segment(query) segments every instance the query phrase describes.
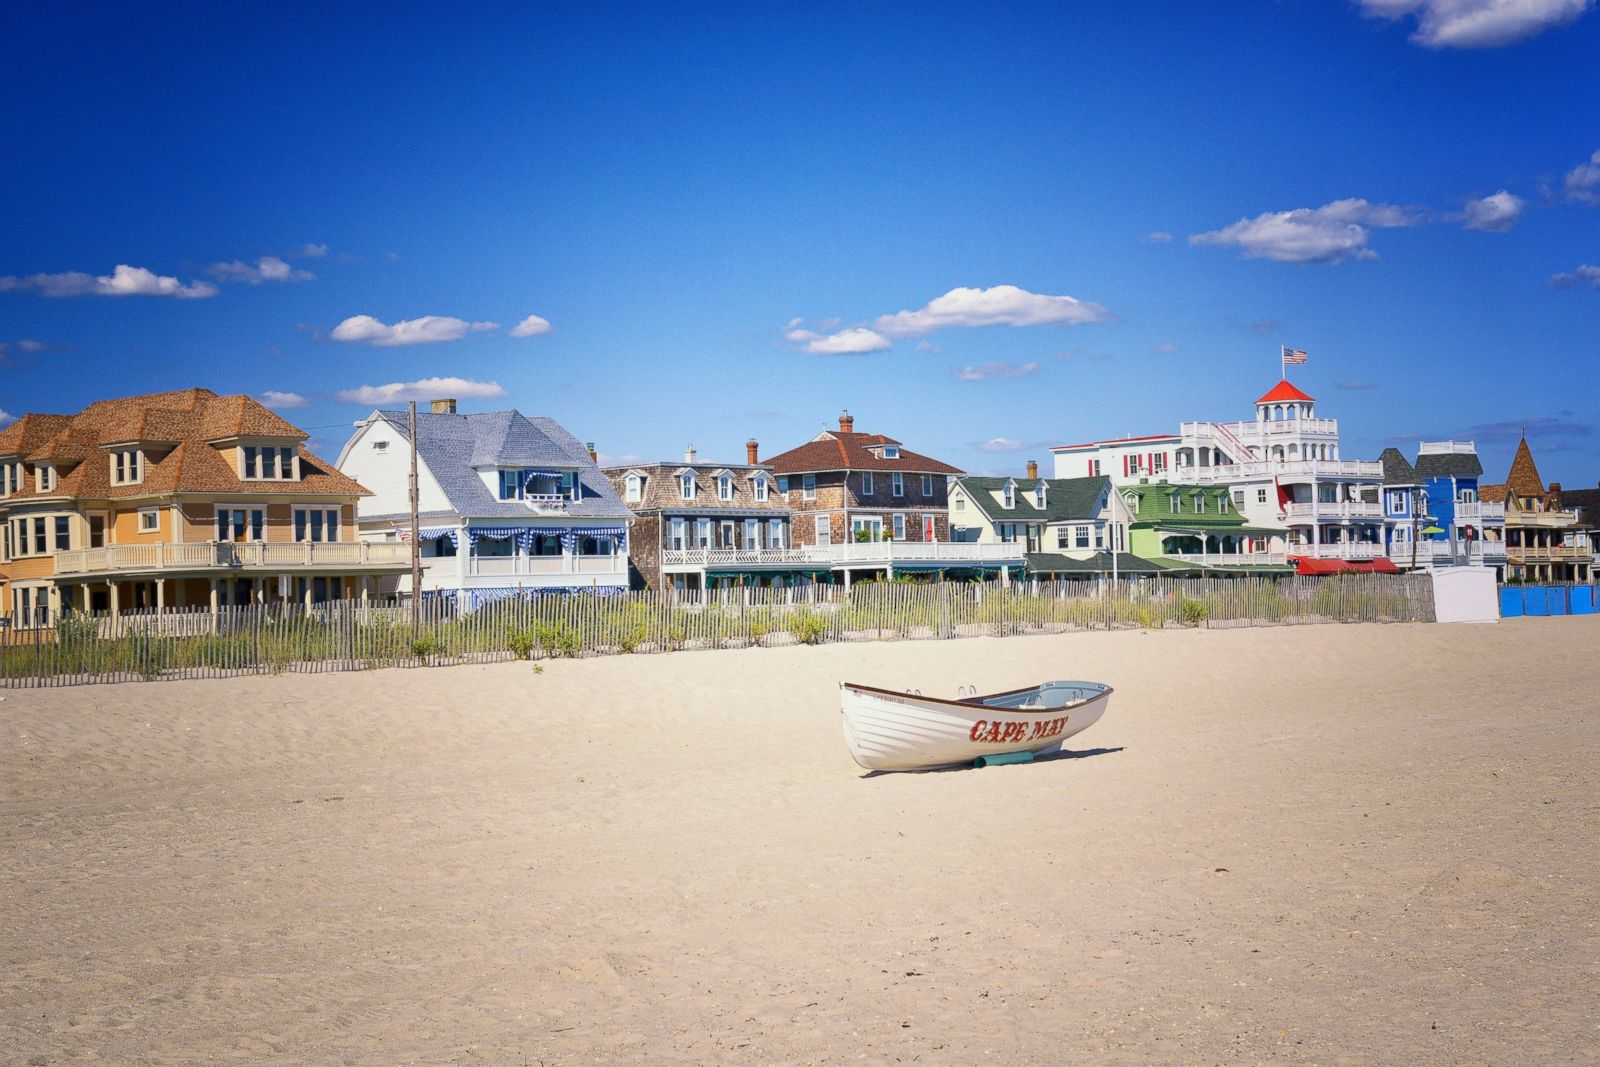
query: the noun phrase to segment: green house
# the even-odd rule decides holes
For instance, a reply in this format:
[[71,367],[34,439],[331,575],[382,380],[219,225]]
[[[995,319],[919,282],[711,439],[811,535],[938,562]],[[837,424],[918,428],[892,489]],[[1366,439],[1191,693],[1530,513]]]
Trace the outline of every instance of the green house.
[[1164,482],[1126,486],[1117,490],[1134,518],[1129,526],[1129,551],[1137,557],[1171,565],[1179,565],[1204,571],[1247,571],[1251,573],[1287,573],[1293,569],[1286,565],[1243,563],[1238,558],[1260,549],[1270,537],[1283,531],[1250,525],[1237,510],[1227,486],[1172,485]]

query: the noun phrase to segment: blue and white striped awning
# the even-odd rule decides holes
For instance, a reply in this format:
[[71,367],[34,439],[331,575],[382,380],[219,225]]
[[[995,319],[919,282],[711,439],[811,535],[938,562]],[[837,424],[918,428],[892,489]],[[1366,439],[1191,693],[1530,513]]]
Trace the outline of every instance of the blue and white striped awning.
[[464,589],[464,610],[469,612],[491,604],[511,599],[534,599],[542,596],[569,595],[614,596],[627,591],[625,586],[584,586],[498,587]]
[[[453,540],[459,537],[459,528],[451,526],[443,526],[427,527],[419,527],[418,533],[421,540],[430,540],[449,535]],[[396,532],[401,541],[409,541],[411,534],[411,527],[407,524],[396,526]]]
[[530,533],[544,531],[531,531],[523,527],[486,527],[472,526],[468,528],[468,535],[474,539],[483,538],[502,540],[524,536]]

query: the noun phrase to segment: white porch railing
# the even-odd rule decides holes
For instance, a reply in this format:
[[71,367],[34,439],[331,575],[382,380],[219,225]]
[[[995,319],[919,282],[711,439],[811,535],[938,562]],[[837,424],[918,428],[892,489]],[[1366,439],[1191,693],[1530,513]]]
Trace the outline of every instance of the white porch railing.
[[1459,502],[1454,505],[1457,522],[1468,521],[1503,520],[1505,515],[1505,507],[1503,503],[1483,502]]
[[121,545],[62,551],[55,554],[55,574],[66,575],[248,568],[392,567],[409,563],[409,545],[359,541],[355,542],[241,542],[159,543],[140,545]]
[[1184,480],[1202,483],[1235,482],[1266,479],[1275,476],[1281,478],[1354,478],[1382,481],[1382,464],[1375,461],[1345,460],[1263,460],[1237,464],[1208,467],[1184,467]]
[[809,560],[834,564],[891,564],[903,562],[985,562],[1021,566],[1026,546],[1021,542],[1008,543],[934,542],[879,541],[825,546],[806,546],[803,550]]
[[1287,553],[1280,551],[1224,553],[1219,552],[1201,553],[1165,553],[1163,558],[1189,563],[1213,566],[1226,566],[1266,564],[1287,564]]
[[1344,543],[1309,545],[1289,545],[1286,551],[1290,556],[1304,556],[1320,559],[1368,560],[1385,555],[1384,545],[1365,542],[1344,542]]
[[[593,575],[627,574],[627,556],[620,554],[601,556],[589,556],[565,554],[547,556],[514,554],[507,556],[487,556],[467,555],[466,560],[466,573],[468,577],[528,577],[570,574]],[[439,568],[442,577],[451,570],[449,556],[429,561]]]
[[804,550],[796,548],[782,549],[696,548],[692,549],[667,549],[663,551],[662,562],[664,566],[686,566],[691,567],[721,565],[771,565],[802,564],[811,561]]
[[1382,519],[1384,514],[1381,504],[1364,502],[1320,502],[1292,503],[1287,506],[1287,515],[1291,518],[1339,519],[1350,518],[1367,518]]

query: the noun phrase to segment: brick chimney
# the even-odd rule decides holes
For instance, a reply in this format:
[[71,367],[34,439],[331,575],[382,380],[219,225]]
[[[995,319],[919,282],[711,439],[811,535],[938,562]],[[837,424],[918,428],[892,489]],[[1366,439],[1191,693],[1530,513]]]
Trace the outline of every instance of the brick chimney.
[[687,464],[694,464],[696,460],[696,450],[692,443],[686,446],[684,453],[684,462]]
[[1026,477],[1029,479],[1038,479],[1038,466],[1037,462],[1033,460],[1029,460],[1026,465]]
[[598,457],[596,447],[594,442],[586,442],[586,448],[591,461],[597,463],[598,461]]
[[747,460],[747,464],[753,466],[758,464],[759,445],[758,441],[752,438],[746,441]]
[[844,433],[853,433],[854,420],[847,410],[844,410],[839,418],[839,432]]
[[446,398],[444,399],[434,399],[430,401],[430,409],[432,413],[451,414],[455,414],[457,402],[454,398]]

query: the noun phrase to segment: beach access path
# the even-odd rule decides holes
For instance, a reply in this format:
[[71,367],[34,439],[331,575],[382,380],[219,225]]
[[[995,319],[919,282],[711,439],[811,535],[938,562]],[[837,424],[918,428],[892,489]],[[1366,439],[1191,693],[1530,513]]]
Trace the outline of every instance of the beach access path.
[[[1596,618],[1520,619],[1487,626],[1401,625],[1105,633],[709,652],[429,669],[8,691],[0,705],[0,1060],[10,1063],[527,1064],[656,1063],[1591,1063],[1600,1044],[1600,819]],[[1070,743],[1077,756],[979,771],[867,776],[849,760],[840,735],[838,681],[846,679],[940,695],[1086,677],[1117,687],[1106,718]]]

